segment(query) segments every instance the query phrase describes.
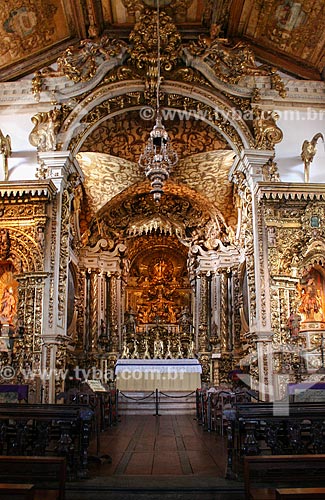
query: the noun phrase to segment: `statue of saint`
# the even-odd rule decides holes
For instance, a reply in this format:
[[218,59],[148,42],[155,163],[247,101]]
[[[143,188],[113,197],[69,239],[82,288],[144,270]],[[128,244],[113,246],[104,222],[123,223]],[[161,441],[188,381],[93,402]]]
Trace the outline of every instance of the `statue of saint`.
[[305,315],[305,321],[317,321],[318,318],[315,317],[317,314],[321,321],[323,320],[322,298],[321,297],[320,292],[317,288],[314,277],[310,277],[306,285],[297,284],[297,288],[300,295],[300,302],[299,311]]
[[16,312],[16,300],[14,296],[13,288],[11,287],[6,287],[1,298],[0,315],[2,322],[6,321],[10,324],[14,323],[13,322],[13,319]]
[[300,329],[301,316],[297,313],[296,312],[292,312],[289,317],[287,322],[287,326],[291,336],[292,338],[298,337]]

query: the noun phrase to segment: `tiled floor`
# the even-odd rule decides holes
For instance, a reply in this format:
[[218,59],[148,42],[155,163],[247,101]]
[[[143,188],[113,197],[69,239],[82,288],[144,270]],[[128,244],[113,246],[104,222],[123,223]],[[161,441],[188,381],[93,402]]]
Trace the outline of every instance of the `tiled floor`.
[[[225,477],[226,463],[226,441],[215,434],[206,432],[197,423],[192,415],[164,415],[159,417],[151,416],[130,415],[121,417],[121,421],[117,426],[110,429],[100,436],[100,446],[99,455],[109,454],[113,461],[109,464],[105,463],[98,467],[92,467],[92,473],[101,476],[124,475],[201,475],[217,477]],[[90,451],[95,452],[95,447]]]
[[200,427],[192,415],[163,415],[158,417],[149,415],[121,416],[121,422],[100,435],[99,451],[93,442],[90,452],[98,456],[110,455],[111,463],[103,461],[100,465],[94,461],[90,463],[90,478],[81,482],[67,484],[66,500],[130,500],[135,498],[141,500],[244,500],[243,483],[225,480],[226,464],[226,440],[213,432],[209,433]]

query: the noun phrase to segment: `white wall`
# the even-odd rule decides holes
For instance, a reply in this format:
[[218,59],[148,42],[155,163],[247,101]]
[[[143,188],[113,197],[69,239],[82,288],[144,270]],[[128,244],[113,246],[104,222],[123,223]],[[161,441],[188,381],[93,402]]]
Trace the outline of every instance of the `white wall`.
[[[323,110],[315,109],[311,107],[307,109],[285,110],[278,111],[280,117],[277,123],[284,135],[282,142],[276,145],[275,152],[276,153],[275,160],[278,165],[281,181],[288,182],[304,182],[304,164],[301,158],[302,145],[305,139],[310,141],[316,133],[321,132],[325,139],[325,102]],[[311,165],[310,170],[310,182],[315,183],[325,183],[325,145],[320,138],[317,143],[317,152]]]
[[[22,180],[35,179],[35,175],[37,160],[36,148],[30,144],[28,138],[33,126],[31,118],[38,110],[31,107],[30,111],[21,110],[17,107],[8,107],[0,109],[0,128],[5,137],[8,133],[11,138],[12,156],[8,159],[9,175],[9,181],[14,180]],[[4,173],[1,165],[0,172],[0,180],[4,180]]]

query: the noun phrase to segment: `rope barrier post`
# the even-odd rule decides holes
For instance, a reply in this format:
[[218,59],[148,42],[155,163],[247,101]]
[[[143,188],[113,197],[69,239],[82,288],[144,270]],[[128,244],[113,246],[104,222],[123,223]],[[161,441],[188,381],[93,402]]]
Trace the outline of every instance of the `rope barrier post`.
[[199,393],[199,389],[197,389],[196,392],[196,419],[199,423],[200,418],[199,403],[200,399],[198,398],[200,398]]
[[156,387],[155,394],[155,405],[156,411],[154,416],[160,416],[159,411],[159,392],[157,388]]
[[116,418],[116,422],[117,422],[121,421],[119,419],[118,409],[119,410],[118,406],[119,400],[119,391],[120,390],[116,389],[115,402],[115,410]]
[[211,430],[211,397],[211,393],[208,393],[207,402],[207,431],[210,432]]

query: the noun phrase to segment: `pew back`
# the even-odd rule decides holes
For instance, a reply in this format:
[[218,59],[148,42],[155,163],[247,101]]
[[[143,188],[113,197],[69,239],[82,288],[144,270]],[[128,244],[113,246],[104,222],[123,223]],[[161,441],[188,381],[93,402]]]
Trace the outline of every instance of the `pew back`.
[[286,455],[254,456],[248,456],[244,458],[244,472],[245,494],[246,500],[270,500],[276,498],[276,488],[295,487],[320,486],[325,487],[325,454],[320,455]]
[[15,484],[30,483],[34,484],[34,498],[44,500],[50,499],[60,500],[64,500],[65,496],[66,468],[66,461],[64,457],[8,456],[0,456],[0,483],[11,483]]

